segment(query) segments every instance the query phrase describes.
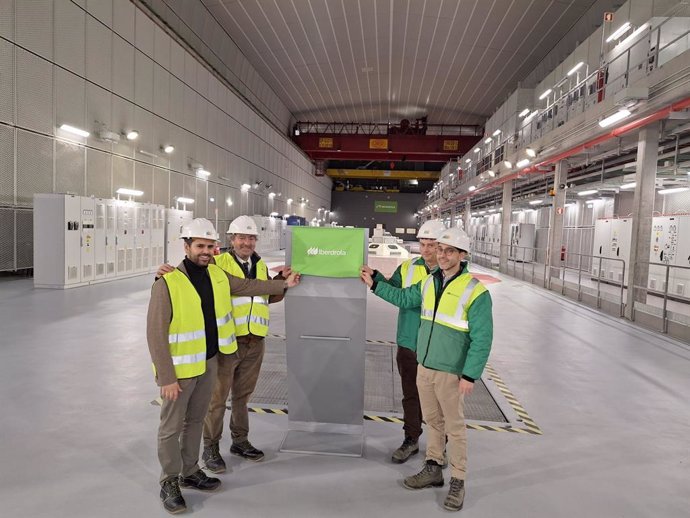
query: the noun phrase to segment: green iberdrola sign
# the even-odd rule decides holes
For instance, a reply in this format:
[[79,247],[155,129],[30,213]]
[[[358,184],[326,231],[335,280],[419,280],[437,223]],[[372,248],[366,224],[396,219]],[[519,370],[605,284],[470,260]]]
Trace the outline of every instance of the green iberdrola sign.
[[325,277],[348,278],[359,277],[360,268],[364,263],[365,229],[357,228],[327,228],[305,227],[292,227],[291,257],[291,268],[301,274]]
[[397,201],[375,201],[374,211],[377,212],[393,213],[397,213]]

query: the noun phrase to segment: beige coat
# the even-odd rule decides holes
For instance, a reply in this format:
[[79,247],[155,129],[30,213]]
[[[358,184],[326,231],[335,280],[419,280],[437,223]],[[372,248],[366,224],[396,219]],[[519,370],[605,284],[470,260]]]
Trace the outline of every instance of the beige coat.
[[[167,285],[164,279],[160,278],[153,284],[147,317],[147,338],[150,354],[156,370],[156,380],[159,387],[174,383],[177,379],[175,373],[168,342],[169,328],[172,318],[172,305]],[[269,280],[265,281],[239,278],[226,273],[230,283],[230,290],[233,296],[271,296],[271,302],[276,301],[274,296],[282,297],[286,287],[285,280]],[[182,262],[177,268],[183,273],[189,276]]]

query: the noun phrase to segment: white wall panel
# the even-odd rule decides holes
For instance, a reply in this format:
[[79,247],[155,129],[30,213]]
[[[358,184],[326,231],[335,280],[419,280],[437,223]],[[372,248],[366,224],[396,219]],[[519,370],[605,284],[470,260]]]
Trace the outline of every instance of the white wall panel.
[[[86,97],[87,103],[86,112],[86,128],[87,130],[96,132],[101,124],[113,131],[117,131],[112,124],[112,116],[111,93],[100,87],[91,83],[86,83]],[[112,147],[111,143],[103,142],[96,138],[89,138],[89,145],[107,151],[111,151]]]
[[15,105],[14,98],[14,45],[1,39],[0,42],[0,71],[6,71],[0,74],[0,122],[14,123],[14,109]]
[[197,62],[193,55],[185,51],[184,56],[184,82],[192,88],[196,88],[196,76]]
[[88,128],[88,131],[92,131],[91,125],[86,123],[85,83],[84,79],[65,70],[54,66],[56,111],[56,127],[66,123],[79,128]]
[[[196,199],[196,178],[192,176],[187,175],[183,175],[183,191],[182,196],[194,199]],[[196,206],[194,209],[196,214]]]
[[17,47],[16,52],[17,65],[16,72],[17,124],[22,127],[49,134],[53,134],[53,67],[51,63],[21,49]]
[[135,34],[135,15],[136,9],[133,3],[126,1],[116,0],[113,5],[113,30],[126,40],[130,42],[134,42]]
[[111,89],[112,32],[102,24],[91,17],[87,17],[86,24],[86,74],[88,79],[107,89]]
[[[171,170],[170,177],[170,199],[169,206],[175,207],[175,200],[179,197],[184,197],[184,180],[185,176],[180,173],[175,172]],[[191,211],[194,208],[189,207]]]
[[14,138],[15,130],[10,127],[0,125],[0,204],[14,204],[15,185],[14,182],[14,169],[15,151]]
[[144,195],[137,197],[137,201],[144,202],[152,202],[154,194],[153,174],[153,170],[152,166],[138,162],[136,162],[134,170],[135,178],[135,189],[143,191]]
[[169,178],[170,174],[168,170],[160,168],[154,167],[153,172],[153,203],[163,205],[167,207],[170,207],[169,186]]
[[114,191],[111,185],[112,163],[112,155],[97,150],[87,149],[87,175],[86,190],[87,194],[102,198],[110,198],[114,196]]
[[195,196],[194,211],[195,217],[201,217],[208,218],[207,206],[208,196],[207,192],[208,184],[206,180],[196,178],[196,191]]
[[155,24],[154,45],[154,58],[157,63],[166,69],[170,69],[171,39],[169,35],[162,29]]
[[174,41],[171,41],[171,57],[170,70],[175,76],[181,80],[184,80],[185,60],[185,52],[181,45]]
[[[131,102],[113,95],[112,100],[113,111],[112,112],[112,131],[119,133],[125,132],[132,129],[137,129],[135,125],[134,110],[134,106]],[[123,136],[119,143],[113,146],[113,151],[130,156],[132,156],[132,146]]]
[[6,38],[11,41],[14,41],[15,9],[14,0],[0,0],[0,37]]
[[132,160],[116,156],[112,156],[112,185],[113,193],[120,188],[134,188],[134,163]]
[[53,192],[53,142],[51,138],[23,131],[17,129],[17,153],[16,162],[17,184],[17,205],[32,206],[34,193],[48,193]]
[[196,123],[197,97],[196,93],[188,86],[184,85],[184,122],[183,126],[189,131],[195,133],[197,132]]
[[209,79],[209,72],[204,66],[197,64],[196,70],[197,74],[196,87],[197,92],[198,92],[205,97],[208,97]]
[[172,122],[179,126],[182,126],[184,122],[184,110],[185,88],[183,83],[176,77],[171,75],[169,78],[170,80],[170,104],[169,117]]
[[[135,105],[134,128],[139,132],[139,136],[135,141],[131,143],[133,148],[137,151],[136,158],[141,161],[149,163],[154,163],[156,157],[152,157],[148,154],[155,154],[160,150],[158,149],[157,134],[154,130],[154,116],[149,112]],[[140,150],[145,152],[145,154],[138,153]]]
[[69,0],[55,0],[54,6],[55,62],[60,65],[79,75],[84,76],[85,72],[85,30],[86,16],[83,10]]
[[205,138],[209,138],[208,125],[208,103],[206,99],[196,94],[196,108],[195,112],[196,118],[196,132],[200,135]]
[[137,50],[135,53],[135,103],[149,110],[153,109],[153,61],[147,56]]
[[83,146],[59,140],[55,142],[55,192],[62,193],[68,193],[80,195],[84,195],[85,191],[85,149]]
[[[86,9],[92,16],[110,28],[112,27],[113,21],[113,0],[86,0]],[[116,0],[118,3],[120,0]]]
[[113,91],[119,95],[128,99],[134,99],[134,82],[135,60],[134,56],[135,48],[125,40],[116,35],[113,35],[113,61],[112,65],[113,73]]
[[137,48],[152,59],[154,56],[154,41],[155,33],[154,31],[155,23],[142,11],[137,8],[135,18],[135,43]]
[[15,1],[15,27],[16,31],[15,35],[17,44],[47,59],[53,59],[53,0],[32,0],[30,1]]

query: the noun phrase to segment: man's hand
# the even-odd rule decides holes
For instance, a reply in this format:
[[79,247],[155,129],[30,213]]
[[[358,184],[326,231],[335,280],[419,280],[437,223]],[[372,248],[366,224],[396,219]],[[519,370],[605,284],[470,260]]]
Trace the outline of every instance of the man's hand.
[[300,274],[297,272],[291,271],[285,282],[285,284],[286,288],[290,288],[294,287],[298,285],[300,281]]
[[373,279],[371,274],[371,270],[368,266],[365,265],[361,267],[360,273],[360,277],[365,284],[370,288],[373,286]]
[[468,396],[472,393],[474,386],[474,382],[469,381],[463,378],[462,378],[459,383],[459,389],[460,393],[464,396]]
[[292,270],[290,266],[283,266],[278,272],[282,277],[287,279],[290,275],[292,272]]
[[363,265],[361,271],[366,273],[373,278],[375,271],[366,265]]
[[176,268],[171,265],[167,264],[163,264],[159,266],[159,267],[156,274],[157,277],[162,277],[164,274],[169,273],[175,270],[175,269]]
[[162,386],[160,390],[162,398],[167,400],[176,401],[178,397],[182,390],[178,382],[168,385]]

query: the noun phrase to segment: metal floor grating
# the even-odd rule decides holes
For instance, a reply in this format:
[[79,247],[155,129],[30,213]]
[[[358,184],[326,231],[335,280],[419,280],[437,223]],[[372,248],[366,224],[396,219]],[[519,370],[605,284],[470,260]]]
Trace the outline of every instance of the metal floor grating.
[[[365,363],[365,398],[364,405],[367,413],[394,413],[402,415],[402,390],[395,360],[396,346],[367,344]],[[266,341],[266,350],[257,386],[250,403],[255,406],[264,404],[277,405],[287,405],[287,373],[284,340],[268,337]],[[497,422],[505,423],[507,420],[482,381],[479,379],[471,396],[466,400],[465,415],[467,420]]]

